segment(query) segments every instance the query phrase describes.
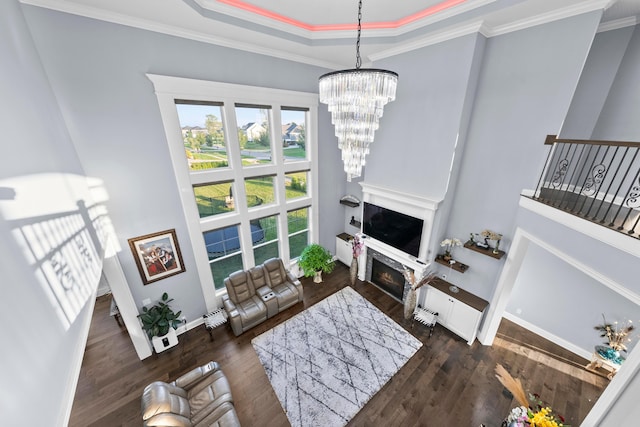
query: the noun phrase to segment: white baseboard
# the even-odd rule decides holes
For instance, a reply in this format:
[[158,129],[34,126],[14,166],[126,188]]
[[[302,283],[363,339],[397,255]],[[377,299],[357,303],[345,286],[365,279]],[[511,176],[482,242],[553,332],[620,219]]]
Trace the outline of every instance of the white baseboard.
[[512,314],[505,311],[503,317],[532,332],[558,345],[575,354],[588,360],[590,360],[593,352],[579,347],[559,337]]
[[176,330],[177,334],[180,335],[204,323],[204,317],[200,317],[186,324],[182,323]]

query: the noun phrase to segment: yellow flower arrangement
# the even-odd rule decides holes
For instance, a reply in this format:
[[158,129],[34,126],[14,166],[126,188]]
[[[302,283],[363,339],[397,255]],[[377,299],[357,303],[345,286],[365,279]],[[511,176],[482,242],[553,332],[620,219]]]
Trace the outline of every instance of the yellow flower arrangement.
[[534,413],[530,413],[529,420],[529,424],[533,427],[560,427],[565,425],[561,422],[559,423],[555,418],[552,413],[551,408],[547,407],[542,407],[538,412]]
[[544,405],[537,394],[529,394],[529,399],[527,399],[524,389],[519,379],[514,379],[502,365],[497,364],[495,369],[496,377],[513,396],[520,406],[513,408],[510,413],[504,421],[503,426],[514,427],[571,427],[565,423],[562,416],[553,414],[552,409]]

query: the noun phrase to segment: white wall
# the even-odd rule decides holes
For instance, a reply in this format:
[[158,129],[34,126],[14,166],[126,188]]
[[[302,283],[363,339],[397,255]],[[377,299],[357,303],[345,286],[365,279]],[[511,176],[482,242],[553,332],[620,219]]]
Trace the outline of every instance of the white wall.
[[82,359],[84,346],[93,310],[94,297],[99,279],[104,242],[79,202],[92,207],[93,201],[89,183],[77,156],[17,1],[0,1],[0,55],[3,64],[0,68],[0,125],[2,129],[0,169],[0,287],[3,296],[0,323],[4,325],[2,353],[0,367],[0,410],[3,426],[38,425],[62,426],[66,424]]

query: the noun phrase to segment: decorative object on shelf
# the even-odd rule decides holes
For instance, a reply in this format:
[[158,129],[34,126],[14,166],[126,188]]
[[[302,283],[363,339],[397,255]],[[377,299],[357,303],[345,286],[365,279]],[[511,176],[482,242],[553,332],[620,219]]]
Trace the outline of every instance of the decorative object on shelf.
[[129,244],[144,285],[148,284],[185,271],[181,254],[176,235],[175,229],[171,229],[134,238],[128,239]]
[[169,299],[169,295],[165,292],[157,303],[149,308],[143,306],[143,313],[138,315],[142,323],[142,328],[147,334],[152,341],[156,352],[160,352],[177,344],[178,342],[175,330],[180,323],[179,317],[182,311],[175,312],[171,309],[170,304],[174,299]]
[[551,408],[542,401],[539,395],[530,393],[528,399],[520,380],[513,378],[505,368],[501,365],[497,364],[495,369],[496,377],[500,382],[513,396],[519,405],[511,410],[509,414],[502,423],[502,427],[571,427],[565,423],[562,416],[554,414]]
[[631,320],[628,320],[624,325],[620,325],[616,320],[614,323],[608,323],[603,313],[602,315],[603,319],[603,324],[595,326],[594,329],[600,331],[600,337],[608,339],[605,342],[613,352],[614,357],[619,357],[621,351],[627,352],[626,342],[631,342],[631,340],[628,336],[635,328]]
[[303,271],[304,277],[314,277],[314,283],[322,283],[322,273],[331,273],[335,267],[335,263],[330,252],[320,245],[313,243],[304,248],[298,260],[298,265]]
[[612,362],[617,365],[621,365],[624,361],[625,357],[621,355],[619,350],[614,350],[613,348],[606,346],[596,346],[595,350],[602,358]]
[[451,254],[454,247],[458,246],[462,246],[462,242],[459,239],[455,238],[448,238],[443,240],[440,244],[440,246],[445,248],[445,252],[443,258],[446,262],[452,259],[452,254]]
[[395,100],[398,74],[394,72],[380,69],[361,69],[360,45],[362,10],[362,0],[360,0],[358,7],[358,18],[356,52],[356,69],[341,70],[322,75],[319,79],[319,101],[328,105],[328,109],[331,114],[339,147],[342,151],[342,157],[348,181],[355,177],[359,177],[365,162],[365,157],[369,150],[369,145],[374,141],[374,133],[379,125],[379,121],[383,114],[384,105],[389,102]]
[[444,255],[439,255],[435,258],[435,262],[445,266],[452,267],[454,271],[455,270],[461,273],[465,273],[469,268],[469,266],[456,260],[454,264],[450,264],[451,259],[448,261],[444,259]]
[[476,243],[474,237],[474,233],[470,233],[470,237],[468,241],[464,244],[466,245],[467,244],[471,245]]
[[358,258],[361,254],[363,243],[361,239],[357,235],[351,240],[352,250],[352,259],[350,267],[350,281],[352,286],[355,285],[357,277],[358,269]]
[[486,245],[486,249],[490,247],[488,240],[493,240],[497,243],[496,244],[493,250],[494,255],[499,253],[499,248],[500,240],[502,239],[502,235],[491,230],[487,229],[486,229],[481,232],[481,235],[484,239],[484,244]]
[[404,304],[404,316],[406,320],[412,317],[416,308],[417,298],[417,289],[429,283],[437,277],[435,272],[428,270],[424,272],[421,278],[418,281],[415,276],[414,271],[409,269],[403,265],[403,272],[405,279],[410,285]]

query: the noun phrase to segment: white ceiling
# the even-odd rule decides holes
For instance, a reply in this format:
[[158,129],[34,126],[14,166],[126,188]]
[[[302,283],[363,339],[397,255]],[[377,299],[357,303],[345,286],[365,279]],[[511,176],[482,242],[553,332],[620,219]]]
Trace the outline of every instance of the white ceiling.
[[[352,68],[355,64],[355,46],[358,0],[47,0],[20,0],[24,3],[179,36],[330,68]],[[608,29],[637,24],[640,14],[640,0],[363,0],[361,53],[363,57],[363,66],[372,61],[466,34],[480,32],[488,37],[595,10],[604,10],[601,29]]]

